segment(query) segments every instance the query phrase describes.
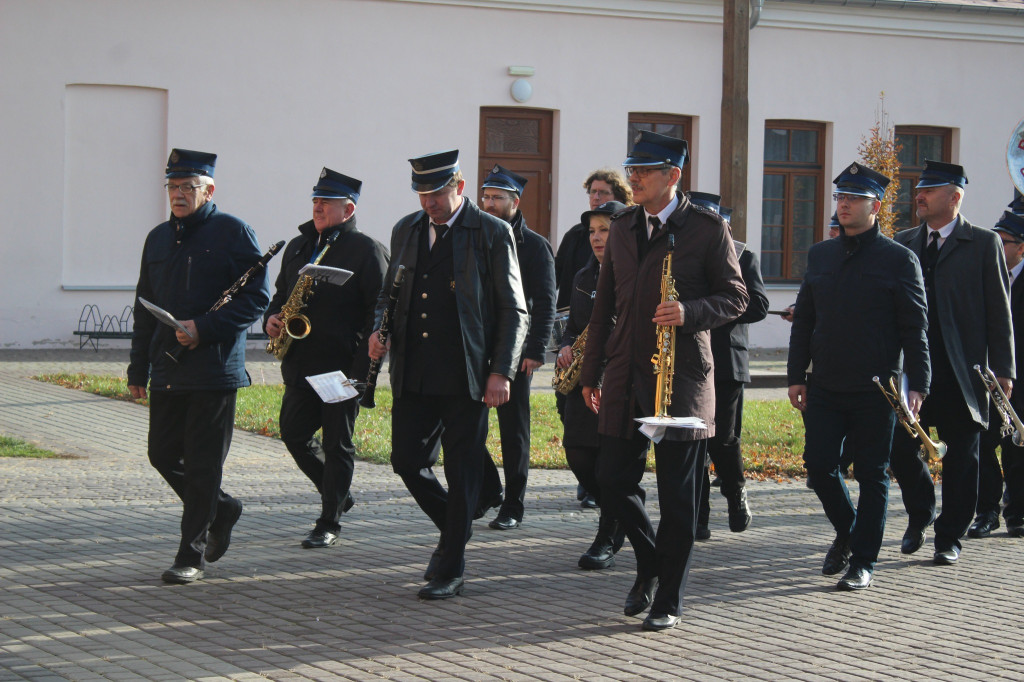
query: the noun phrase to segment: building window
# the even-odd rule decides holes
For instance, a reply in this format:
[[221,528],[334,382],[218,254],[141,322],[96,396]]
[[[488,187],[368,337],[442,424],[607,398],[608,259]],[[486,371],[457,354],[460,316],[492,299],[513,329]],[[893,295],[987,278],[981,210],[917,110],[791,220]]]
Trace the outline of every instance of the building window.
[[761,267],[765,280],[784,281],[799,281],[806,270],[807,252],[813,243],[823,235],[822,225],[824,176],[823,159],[824,124],[800,121],[766,121],[764,151]]
[[[635,140],[640,131],[650,131],[686,140],[692,152],[692,118],[688,116],[652,113],[630,113],[628,120],[628,132],[626,152],[632,149]],[[687,163],[684,167],[682,175],[678,186],[680,191],[685,192],[691,190],[690,171],[691,164]]]
[[896,202],[896,220],[893,228],[898,231],[918,224],[914,209],[915,186],[927,160],[951,162],[952,130],[948,128],[917,126],[895,126],[896,143],[903,146],[899,154],[900,171],[899,176],[900,185]]

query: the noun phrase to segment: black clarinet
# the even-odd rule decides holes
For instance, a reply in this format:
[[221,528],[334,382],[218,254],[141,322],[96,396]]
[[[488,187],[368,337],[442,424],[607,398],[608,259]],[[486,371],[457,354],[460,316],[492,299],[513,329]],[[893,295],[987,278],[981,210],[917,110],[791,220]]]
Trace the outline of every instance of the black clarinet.
[[[405,265],[398,265],[390,292],[388,304],[381,319],[381,324],[378,330],[378,334],[381,344],[386,345],[391,332],[391,321],[394,315],[401,287],[405,278],[406,270]],[[373,359],[370,363],[365,389],[359,403],[362,407],[371,408],[375,407],[374,393],[380,368],[383,360],[383,356],[379,359]]]
[[[208,312],[215,312],[231,301],[234,295],[249,282],[251,278],[263,270],[267,264],[283,247],[286,242],[282,240],[272,246],[259,260],[225,291]],[[177,364],[181,354],[187,348],[180,345],[164,354]]]

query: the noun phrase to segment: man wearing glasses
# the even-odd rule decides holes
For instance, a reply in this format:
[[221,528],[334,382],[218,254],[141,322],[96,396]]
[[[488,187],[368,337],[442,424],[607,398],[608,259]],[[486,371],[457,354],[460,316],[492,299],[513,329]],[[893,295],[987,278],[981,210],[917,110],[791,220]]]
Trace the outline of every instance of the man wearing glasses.
[[936,519],[935,488],[926,463],[918,456],[919,442],[900,429],[894,434],[891,468],[902,490],[904,504],[909,517],[901,548],[903,554],[915,553],[924,543],[927,526],[934,520],[934,564],[951,565],[958,561],[962,539],[973,519],[978,498],[979,455],[980,433],[988,426],[990,415],[988,393],[972,367],[988,365],[1007,395],[1011,395],[1014,372],[1013,337],[1009,304],[1009,279],[1001,241],[993,231],[973,226],[959,214],[967,179],[962,166],[928,160],[916,188],[917,216],[924,221],[922,225],[898,233],[894,238],[920,256],[927,296],[928,340],[932,371],[931,394],[921,413],[921,422],[926,428],[934,425],[948,449],[943,461],[942,512]]
[[[831,576],[849,568],[836,587],[841,590],[863,590],[871,585],[884,531],[888,494],[887,468],[896,419],[892,406],[874,384],[875,376],[888,388],[890,378],[898,378],[902,355],[909,388],[906,401],[916,416],[929,389],[929,370],[925,294],[919,262],[912,252],[881,234],[876,219],[890,178],[857,163],[852,163],[834,181],[840,237],[816,243],[808,252],[808,264],[794,310],[788,361],[789,398],[793,406],[803,413],[806,435],[804,458],[809,485],[818,496],[836,537],[825,557],[821,573]],[[859,500],[854,508],[840,470],[844,438],[852,449],[855,475],[859,485]],[[813,361],[813,377],[808,381],[807,369]]]
[[[647,131],[640,134],[624,164],[637,206],[618,213],[611,225],[591,317],[580,382],[584,401],[598,416],[598,430],[602,437],[596,472],[605,511],[618,518],[635,551],[638,574],[622,609],[628,617],[651,609],[642,626],[645,630],[664,630],[678,625],[694,541],[700,476],[706,456],[708,438],[714,435],[714,374],[709,330],[740,316],[748,301],[731,234],[723,219],[713,211],[693,204],[676,189],[688,154],[686,141]],[[651,359],[657,348],[656,326],[676,326],[670,417],[700,417],[707,425],[702,428],[670,428],[654,446],[661,517],[657,534],[644,507],[645,493],[641,486],[650,442],[639,430],[635,418],[654,416],[656,379]],[[671,242],[675,244],[671,270],[679,300],[661,301],[663,263]]]
[[543,365],[555,312],[555,280],[552,250],[546,239],[529,229],[519,205],[527,179],[496,164],[483,183],[480,203],[484,211],[510,224],[516,245],[516,251],[529,318],[529,324],[517,374],[511,384],[509,401],[497,408],[505,484],[505,498],[501,503],[501,483],[496,467],[490,458],[485,459],[484,491],[478,513],[500,502],[499,514],[488,525],[494,530],[511,530],[519,527],[523,521],[525,493],[530,463],[530,389],[533,372]]
[[233,295],[229,303],[211,311],[226,290],[260,260],[261,252],[252,229],[239,219],[219,211],[213,203],[215,154],[174,148],[167,163],[166,174],[171,217],[148,233],[135,297],[155,304],[181,321],[179,331],[158,321],[137,299],[134,311],[134,329],[127,378],[132,398],[144,399],[150,386],[149,460],[183,502],[180,545],[173,564],[161,577],[167,583],[190,583],[203,577],[204,561],[217,561],[228,548],[232,529],[242,512],[242,503],[220,490],[222,471],[232,437],[237,389],[251,384],[244,365],[246,329],[260,317],[270,300],[266,274],[254,277]]

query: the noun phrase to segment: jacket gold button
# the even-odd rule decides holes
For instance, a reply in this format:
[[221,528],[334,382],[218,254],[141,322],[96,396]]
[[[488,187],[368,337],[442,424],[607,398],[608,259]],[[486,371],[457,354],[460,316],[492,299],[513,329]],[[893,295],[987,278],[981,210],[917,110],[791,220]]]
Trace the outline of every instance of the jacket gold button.
[[427,319],[428,315],[426,313],[422,313],[421,315],[421,319]]
[[421,294],[421,298],[423,299],[427,299],[428,298],[428,294],[424,292],[424,293]]
[[427,332],[423,332],[422,335],[423,338],[428,338],[429,334]]

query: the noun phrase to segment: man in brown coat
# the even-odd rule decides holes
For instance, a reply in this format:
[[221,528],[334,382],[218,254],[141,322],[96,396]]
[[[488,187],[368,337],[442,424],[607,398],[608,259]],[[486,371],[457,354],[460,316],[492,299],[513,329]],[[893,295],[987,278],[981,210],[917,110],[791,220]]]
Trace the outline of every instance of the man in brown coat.
[[[633,616],[651,608],[642,626],[646,630],[663,630],[677,625],[695,535],[698,476],[706,457],[708,439],[714,435],[714,377],[709,330],[738,317],[749,302],[729,229],[715,212],[695,205],[675,189],[688,154],[686,141],[650,132],[642,132],[624,164],[638,206],[622,211],[613,219],[588,334],[581,379],[584,400],[599,414],[599,431],[603,436],[598,465],[598,480],[607,510],[620,519],[635,551],[638,576],[625,601],[624,614]],[[656,326],[677,326],[670,415],[699,417],[706,422],[706,429],[670,428],[655,448],[661,520],[656,534],[644,507],[644,492],[640,484],[645,469],[649,440],[637,430],[636,418],[654,416],[655,380],[651,358],[656,348]],[[675,243],[671,270],[679,301],[661,302],[662,267],[671,235]]]

